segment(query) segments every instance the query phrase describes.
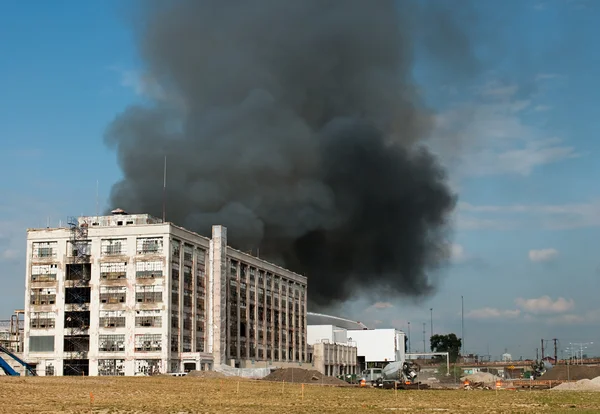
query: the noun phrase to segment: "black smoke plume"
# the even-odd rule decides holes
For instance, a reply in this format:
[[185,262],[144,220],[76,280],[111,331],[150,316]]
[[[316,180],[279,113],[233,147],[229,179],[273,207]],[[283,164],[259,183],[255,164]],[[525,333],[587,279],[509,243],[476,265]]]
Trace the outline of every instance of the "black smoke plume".
[[116,148],[124,178],[112,188],[111,205],[161,216],[163,159],[168,158],[167,219],[209,236],[212,223],[228,226],[230,245],[275,261],[309,277],[309,300],[314,307],[327,307],[361,294],[424,296],[435,291],[437,268],[447,256],[448,219],[455,203],[443,170],[423,144],[432,126],[432,116],[423,103],[413,77],[414,56],[418,33],[428,51],[448,67],[465,65],[469,46],[445,11],[434,5],[383,0],[223,1],[184,0],[171,2],[143,3],[136,29],[146,73],[139,79],[146,93],[146,104],[129,107],[108,128],[106,143]]

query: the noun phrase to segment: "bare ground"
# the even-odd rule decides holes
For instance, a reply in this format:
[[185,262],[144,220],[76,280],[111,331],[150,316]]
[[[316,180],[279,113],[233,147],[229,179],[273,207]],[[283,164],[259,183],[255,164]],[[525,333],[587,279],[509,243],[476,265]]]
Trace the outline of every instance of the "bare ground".
[[92,413],[97,414],[164,414],[231,413],[291,413],[427,412],[476,413],[539,412],[600,412],[600,393],[555,392],[547,391],[461,391],[457,390],[399,391],[352,387],[338,387],[261,381],[229,379],[211,379],[188,377],[143,377],[91,378],[45,377],[9,378],[3,376],[0,380],[0,414],[58,414]]

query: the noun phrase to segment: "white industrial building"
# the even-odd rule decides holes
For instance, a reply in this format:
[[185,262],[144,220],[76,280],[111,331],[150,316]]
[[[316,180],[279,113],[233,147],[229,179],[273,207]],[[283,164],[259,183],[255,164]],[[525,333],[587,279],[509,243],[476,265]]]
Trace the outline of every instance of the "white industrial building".
[[130,215],[118,209],[108,216],[81,217],[69,221],[70,227],[29,229],[27,235],[24,359],[36,366],[39,375],[139,375],[182,371],[186,369],[209,369],[215,365],[226,364],[239,367],[248,367],[261,360],[274,365],[298,364],[307,361],[306,322],[306,277],[297,274],[227,246],[227,229],[221,226],[213,226],[212,237],[208,238],[146,214]]
[[[313,363],[317,369],[327,375],[334,375],[358,373],[367,367],[381,367],[390,362],[406,360],[405,341],[405,332],[395,329],[369,329],[362,323],[342,318],[308,312],[307,342],[313,349]],[[325,361],[321,360],[320,344],[327,344],[330,351],[336,358],[329,358],[325,354]],[[354,350],[346,350],[346,348],[354,348]]]

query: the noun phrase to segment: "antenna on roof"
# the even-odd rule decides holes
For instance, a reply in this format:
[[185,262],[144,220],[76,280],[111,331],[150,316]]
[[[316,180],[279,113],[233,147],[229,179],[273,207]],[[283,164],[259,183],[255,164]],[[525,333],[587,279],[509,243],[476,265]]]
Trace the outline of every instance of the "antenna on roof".
[[96,185],[96,221],[98,220],[99,212],[99,180],[97,180]]
[[162,218],[163,224],[166,220],[166,186],[167,166],[167,157],[165,154],[164,161],[164,167],[163,188],[163,199],[162,214]]

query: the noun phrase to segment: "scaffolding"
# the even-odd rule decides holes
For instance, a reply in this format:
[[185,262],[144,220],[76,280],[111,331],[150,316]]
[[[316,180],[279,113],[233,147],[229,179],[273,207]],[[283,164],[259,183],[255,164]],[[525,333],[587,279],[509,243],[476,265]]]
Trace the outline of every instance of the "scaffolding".
[[65,355],[63,375],[89,375],[89,361],[88,357],[89,347],[89,335],[90,313],[89,307],[91,293],[90,282],[91,276],[90,243],[88,239],[88,226],[86,222],[80,223],[76,217],[69,217],[68,222],[71,231],[69,257],[69,261],[67,265],[65,291],[65,327],[67,333],[64,337],[64,351]]

